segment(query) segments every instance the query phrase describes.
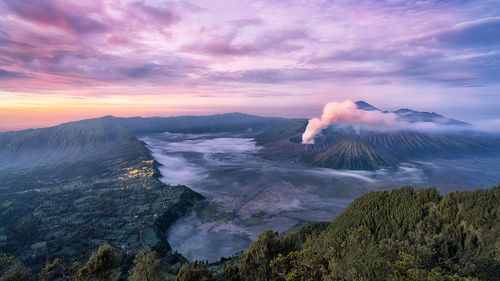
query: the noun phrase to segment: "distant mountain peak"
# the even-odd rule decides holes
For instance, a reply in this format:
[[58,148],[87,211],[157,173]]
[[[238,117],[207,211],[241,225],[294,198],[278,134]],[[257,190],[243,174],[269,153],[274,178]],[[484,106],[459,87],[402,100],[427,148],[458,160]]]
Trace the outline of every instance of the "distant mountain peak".
[[410,109],[406,108],[402,108],[402,109],[397,110],[392,113],[399,114],[411,114],[409,113],[416,114],[421,114],[429,116],[433,116],[439,118],[445,117],[444,116],[435,112],[423,112],[417,111]]
[[393,113],[397,115],[399,119],[412,123],[419,122],[425,122],[438,123],[444,125],[466,126],[470,126],[470,124],[465,122],[449,118],[435,112],[425,112],[417,111],[407,108],[402,108],[398,110],[394,111],[383,111],[379,109],[364,101],[356,101],[355,103],[358,109],[362,110],[371,111],[379,111],[383,113]]
[[380,111],[379,109],[371,105],[364,101],[356,101],[355,103],[358,109],[370,111]]
[[471,125],[465,122],[449,118],[435,112],[421,112],[406,108],[403,108],[398,110],[391,112],[399,116],[400,119],[405,120],[412,123],[415,122],[426,122],[439,123],[443,125],[467,126]]
[[394,113],[399,114],[403,114],[411,112],[413,112],[415,111],[407,108],[401,108],[401,109],[394,111]]

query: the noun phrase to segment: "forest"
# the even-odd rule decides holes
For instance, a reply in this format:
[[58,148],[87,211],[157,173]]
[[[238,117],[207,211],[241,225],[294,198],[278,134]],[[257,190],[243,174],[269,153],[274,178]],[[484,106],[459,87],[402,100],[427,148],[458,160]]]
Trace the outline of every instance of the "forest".
[[166,257],[152,248],[145,248],[131,259],[109,244],[104,244],[83,263],[56,258],[48,262],[36,272],[27,268],[19,259],[6,253],[0,254],[0,280],[73,280],[77,281],[88,280],[104,281],[111,280],[174,280],[178,281],[213,280],[242,281],[355,280],[497,280],[500,275],[500,185],[489,189],[451,192],[443,196],[434,188],[416,189],[407,186],[392,190],[371,192],[358,198],[330,223],[312,223],[283,235],[271,230],[264,231],[249,247],[247,251],[211,264],[201,261],[188,262],[179,254]]

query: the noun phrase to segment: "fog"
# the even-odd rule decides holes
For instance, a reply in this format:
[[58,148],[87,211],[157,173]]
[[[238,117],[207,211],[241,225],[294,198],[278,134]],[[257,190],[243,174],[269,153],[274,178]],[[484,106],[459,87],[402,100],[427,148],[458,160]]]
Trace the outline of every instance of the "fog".
[[282,233],[311,221],[330,221],[344,209],[352,200],[365,193],[376,190],[386,190],[405,185],[412,185],[416,187],[436,185],[442,193],[458,189],[466,190],[481,187],[489,187],[500,182],[500,159],[461,159],[451,160],[435,159],[424,162],[404,163],[394,168],[381,169],[374,171],[357,171],[307,167],[299,163],[283,162],[264,159],[256,153],[259,149],[253,139],[235,135],[220,134],[212,135],[191,135],[163,133],[149,135],[142,138],[151,150],[154,158],[162,164],[160,170],[163,182],[174,185],[183,184],[200,193],[208,199],[208,204],[190,215],[177,221],[170,229],[166,235],[171,246],[190,260],[206,260],[213,261],[246,249],[251,241],[257,237],[259,233],[266,229],[273,229]]

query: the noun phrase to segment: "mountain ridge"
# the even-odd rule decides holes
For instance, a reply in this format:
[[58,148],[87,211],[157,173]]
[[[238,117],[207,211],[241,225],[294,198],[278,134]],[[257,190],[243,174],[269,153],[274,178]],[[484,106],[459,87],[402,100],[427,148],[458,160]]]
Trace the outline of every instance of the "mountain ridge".
[[[337,169],[364,170],[372,170],[380,168],[393,166],[401,162],[434,157],[454,158],[463,156],[478,155],[486,156],[500,153],[500,137],[470,131],[470,124],[460,121],[448,118],[437,113],[420,112],[409,109],[399,109],[399,114],[387,111],[383,111],[363,101],[356,101],[357,109],[397,114],[398,118],[406,120],[410,123],[422,122],[429,123],[434,123],[445,128],[449,127],[453,130],[435,130],[431,131],[403,129],[381,131],[374,129],[355,128],[355,126],[332,124],[322,130],[316,135],[314,144],[302,144],[302,135],[309,121],[302,119],[292,120],[263,132],[255,136],[257,143],[263,147],[261,152],[265,157],[298,160],[313,166],[325,167]],[[350,148],[354,152],[349,152]]]
[[471,126],[471,124],[466,122],[446,117],[442,115],[435,112],[418,111],[407,108],[402,108],[397,110],[391,111],[383,111],[376,107],[364,101],[356,101],[355,103],[358,109],[369,111],[378,111],[384,113],[392,113],[397,115],[399,120],[408,122],[413,123],[422,122],[437,123],[442,125],[465,126]]
[[32,167],[56,161],[71,161],[85,158],[92,154],[99,153],[113,148],[129,141],[138,135],[150,133],[170,132],[175,133],[206,133],[229,132],[246,133],[264,130],[285,122],[288,119],[272,117],[263,117],[239,113],[222,114],[197,116],[160,117],[151,117],[145,118],[139,117],[123,118],[110,116],[69,122],[52,127],[14,131],[0,133],[0,168],[13,168]]

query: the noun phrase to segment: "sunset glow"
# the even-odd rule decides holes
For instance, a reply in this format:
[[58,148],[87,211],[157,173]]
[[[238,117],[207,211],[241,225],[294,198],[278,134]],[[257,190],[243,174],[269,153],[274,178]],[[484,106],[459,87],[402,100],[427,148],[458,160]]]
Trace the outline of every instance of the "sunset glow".
[[363,99],[389,109],[410,106],[415,109],[432,110],[468,121],[498,119],[500,72],[500,5],[494,1],[230,1],[114,1],[0,0],[0,131],[53,125],[63,122],[106,115],[127,116],[167,116],[185,114],[204,114],[238,111],[255,114],[294,117],[312,117],[329,101]]

